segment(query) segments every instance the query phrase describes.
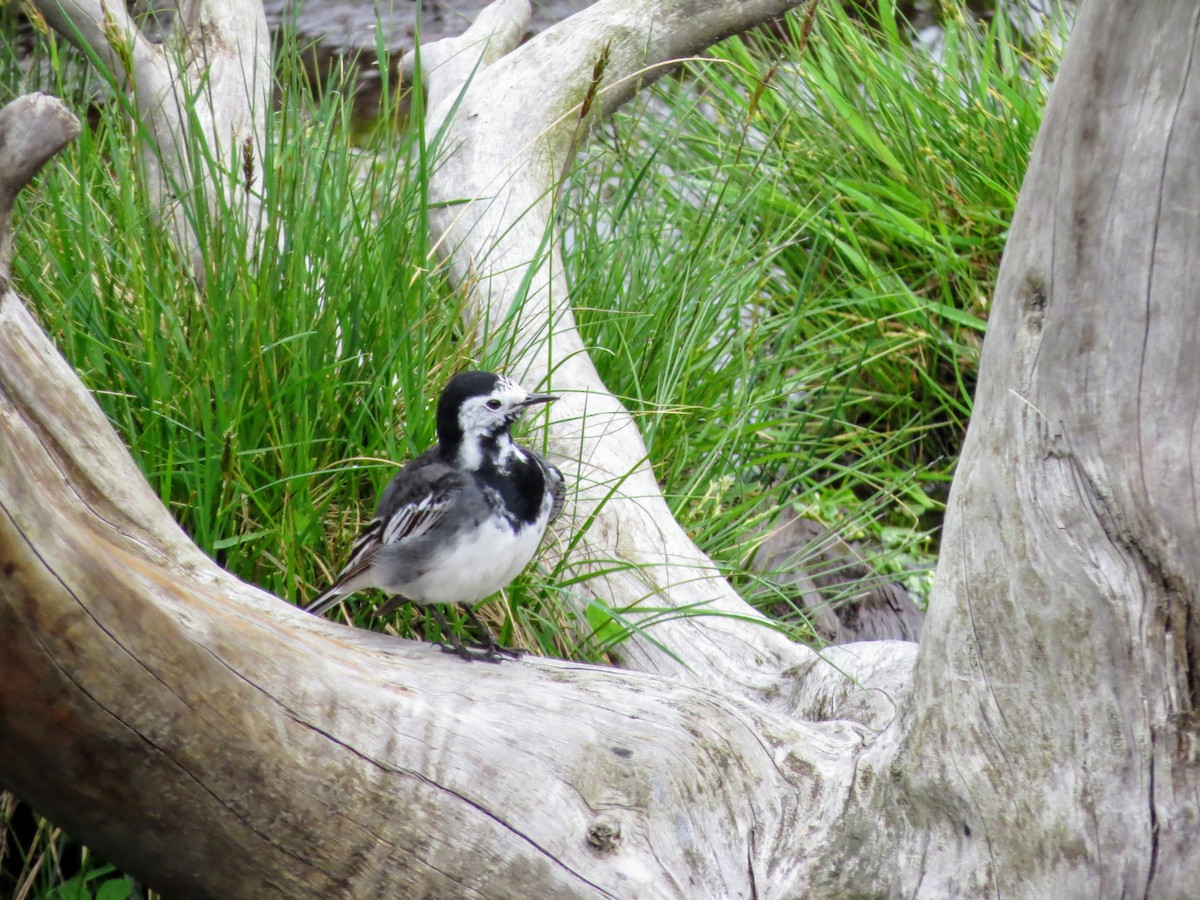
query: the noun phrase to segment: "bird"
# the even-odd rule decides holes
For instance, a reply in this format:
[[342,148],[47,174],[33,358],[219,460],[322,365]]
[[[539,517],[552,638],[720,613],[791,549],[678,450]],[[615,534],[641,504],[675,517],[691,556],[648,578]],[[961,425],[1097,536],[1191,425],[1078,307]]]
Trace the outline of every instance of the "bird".
[[[559,516],[564,506],[565,482],[561,471],[535,452],[514,442],[510,431],[527,410],[558,400],[554,395],[529,392],[509,377],[486,371],[464,371],[453,376],[444,387],[437,405],[435,444],[405,465],[383,490],[373,518],[353,543],[348,560],[334,582],[304,608],[320,616],[344,597],[370,587],[394,595],[375,614],[384,616],[407,601],[423,606],[431,613],[452,645],[441,647],[467,660],[500,661],[502,655],[517,659],[522,651],[502,647],[474,613],[474,604],[504,588],[529,564],[549,524]],[[459,604],[483,640],[473,651],[463,644],[434,604]]]

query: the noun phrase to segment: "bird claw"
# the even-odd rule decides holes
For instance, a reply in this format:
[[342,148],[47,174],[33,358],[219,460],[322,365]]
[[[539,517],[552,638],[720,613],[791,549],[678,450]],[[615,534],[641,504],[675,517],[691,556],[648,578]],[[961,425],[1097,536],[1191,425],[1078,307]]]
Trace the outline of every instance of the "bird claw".
[[519,659],[528,651],[520,648],[508,648],[497,645],[488,649],[487,654],[490,658],[494,658],[498,663],[500,655],[502,655],[514,660]]
[[469,649],[461,644],[457,646],[452,644],[438,643],[443,652],[456,654],[466,661],[483,661],[499,664],[505,656],[511,659],[519,659],[524,651],[516,649],[505,648],[498,645],[492,646],[482,645],[476,645],[477,649]]
[[504,647],[494,640],[490,641],[484,641],[468,644],[472,649],[484,651],[486,656],[494,659],[499,655],[503,655],[513,659],[517,659],[529,652],[522,648],[512,648]]

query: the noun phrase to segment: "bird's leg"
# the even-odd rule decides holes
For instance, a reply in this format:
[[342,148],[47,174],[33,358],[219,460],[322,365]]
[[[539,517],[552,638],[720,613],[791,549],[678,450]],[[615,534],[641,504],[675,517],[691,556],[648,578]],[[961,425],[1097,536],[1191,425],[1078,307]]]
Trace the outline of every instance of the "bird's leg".
[[440,627],[443,637],[450,641],[451,646],[446,646],[445,642],[439,644],[444,652],[455,652],[463,659],[469,661],[480,659],[492,662],[499,662],[499,658],[491,651],[483,653],[475,653],[465,647],[455,632],[435,605],[428,605],[424,607],[433,617]]
[[487,658],[498,661],[500,653],[515,659],[520,657],[524,651],[514,648],[505,648],[498,643],[488,628],[479,620],[470,604],[462,602],[461,606],[464,610],[472,627],[483,636],[480,646],[484,649]]

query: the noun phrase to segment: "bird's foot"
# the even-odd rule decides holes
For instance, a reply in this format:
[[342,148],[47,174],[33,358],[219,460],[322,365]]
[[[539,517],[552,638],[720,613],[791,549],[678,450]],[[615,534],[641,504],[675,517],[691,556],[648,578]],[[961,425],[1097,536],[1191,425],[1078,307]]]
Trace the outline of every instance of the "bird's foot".
[[473,646],[484,651],[488,659],[496,662],[500,661],[500,655],[505,655],[513,659],[517,659],[527,651],[519,648],[505,648],[498,643],[489,629],[479,620],[470,604],[465,603],[461,605],[467,616],[469,621],[477,633],[481,635],[481,640]]
[[456,654],[466,661],[483,661],[500,664],[504,654],[516,660],[521,655],[519,651],[513,651],[498,646],[489,648],[481,645],[476,649],[470,649],[460,643],[454,644],[438,643],[443,652]]
[[502,646],[493,638],[470,643],[468,645],[471,649],[476,650],[483,651],[486,656],[494,659],[502,655],[514,659],[518,659],[529,652],[522,648],[510,648]]
[[514,660],[519,659],[528,651],[520,648],[508,648],[495,644],[485,650],[485,656],[494,661],[499,662],[502,657],[506,657]]
[[478,620],[469,604],[461,604],[471,623],[482,636],[481,641],[466,646],[434,605],[427,606],[429,614],[438,622],[442,637],[449,640],[448,645],[445,641],[439,642],[443,652],[454,653],[467,661],[481,660],[498,664],[506,656],[511,659],[517,659],[524,654],[524,650],[501,647],[487,628]]

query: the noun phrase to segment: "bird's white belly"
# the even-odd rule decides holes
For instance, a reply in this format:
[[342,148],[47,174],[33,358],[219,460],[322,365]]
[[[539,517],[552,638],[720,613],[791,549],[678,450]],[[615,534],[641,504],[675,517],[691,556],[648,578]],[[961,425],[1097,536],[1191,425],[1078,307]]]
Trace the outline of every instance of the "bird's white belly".
[[474,603],[500,590],[516,577],[531,561],[545,529],[541,522],[515,533],[507,526],[486,522],[450,546],[428,570],[399,589],[400,594],[418,603]]

